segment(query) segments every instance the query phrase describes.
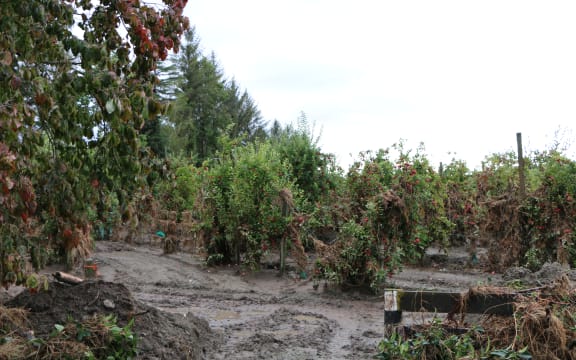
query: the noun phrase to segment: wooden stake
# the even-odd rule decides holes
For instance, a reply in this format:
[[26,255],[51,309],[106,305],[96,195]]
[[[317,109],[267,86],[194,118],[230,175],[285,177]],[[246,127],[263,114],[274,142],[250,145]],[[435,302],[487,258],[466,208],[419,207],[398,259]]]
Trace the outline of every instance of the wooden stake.
[[519,177],[519,195],[520,201],[524,200],[526,194],[525,177],[524,160],[523,156],[522,141],[522,137],[521,133],[517,133],[517,141],[518,155]]

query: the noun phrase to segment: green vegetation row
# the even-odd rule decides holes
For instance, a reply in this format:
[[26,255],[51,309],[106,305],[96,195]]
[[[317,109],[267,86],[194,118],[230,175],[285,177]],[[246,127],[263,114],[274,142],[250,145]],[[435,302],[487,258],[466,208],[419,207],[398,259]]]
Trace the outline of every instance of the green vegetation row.
[[[314,246],[327,234],[334,234],[337,240],[330,245],[327,256],[317,256],[315,275],[342,284],[357,286],[379,284],[404,264],[419,261],[428,247],[433,245],[446,248],[471,242],[497,245],[489,254],[494,268],[516,264],[537,268],[546,261],[560,261],[572,265],[576,259],[573,240],[574,220],[573,204],[575,164],[556,151],[532,154],[526,158],[527,196],[521,200],[518,194],[518,170],[514,154],[494,155],[486,159],[483,170],[471,171],[460,160],[444,165],[440,173],[431,166],[422,149],[412,152],[399,143],[388,150],[361,154],[360,159],[345,173],[333,163],[329,154],[322,154],[304,121],[298,129],[289,128],[278,137],[244,146],[224,146],[229,150],[218,153],[217,159],[204,162],[202,166],[183,164],[175,166],[173,180],[158,183],[154,191],[162,197],[161,203],[171,211],[192,213],[208,254],[207,261],[212,264],[240,263],[258,269],[262,255],[269,249],[278,248],[280,239],[287,238],[296,250],[301,244],[306,251],[319,250]],[[288,215],[282,213],[278,195],[285,188],[292,194],[295,211]],[[502,248],[509,245],[511,251],[502,256]],[[390,158],[392,152],[399,154],[395,159]]]
[[357,162],[345,170],[338,167],[332,155],[323,153],[304,113],[294,126],[264,121],[250,96],[233,80],[225,79],[214,55],[204,56],[198,39],[182,14],[184,1],[166,1],[153,6],[127,0],[95,5],[88,1],[54,1],[6,2],[0,11],[2,27],[0,58],[0,279],[5,286],[27,283],[29,263],[37,270],[50,262],[78,263],[92,251],[94,239],[112,237],[117,226],[143,227],[153,208],[191,214],[195,232],[203,240],[208,264],[238,263],[257,270],[264,253],[285,245],[303,268],[308,252],[317,251],[314,275],[342,285],[375,287],[405,263],[418,261],[429,246],[493,239],[511,251],[492,250],[489,259],[495,269],[522,263],[534,268],[551,259],[574,265],[574,163],[555,148],[527,155],[527,195],[524,199],[518,196],[518,170],[514,153],[489,155],[481,171],[471,171],[458,159],[439,168],[430,163],[423,148],[405,149],[402,142],[381,150],[359,154]]

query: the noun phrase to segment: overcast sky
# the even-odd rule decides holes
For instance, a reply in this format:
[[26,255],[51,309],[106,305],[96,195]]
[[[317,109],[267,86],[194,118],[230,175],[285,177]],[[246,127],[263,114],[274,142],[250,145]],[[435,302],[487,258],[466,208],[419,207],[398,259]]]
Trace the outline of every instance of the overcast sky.
[[[285,124],[294,123],[302,110],[316,125],[316,134],[322,130],[320,144],[323,151],[336,154],[344,168],[362,151],[386,148],[403,138],[412,150],[423,141],[428,156],[435,164],[455,158],[465,160],[470,168],[478,167],[486,155],[516,149],[516,132],[522,132],[525,151],[547,149],[555,139],[572,145],[576,112],[576,1],[470,1],[300,0],[281,1],[265,0],[188,0],[186,14],[196,29],[205,53],[214,52],[226,76],[235,79],[253,97],[265,120],[277,119]],[[559,131],[564,134],[558,138],[554,135]]]

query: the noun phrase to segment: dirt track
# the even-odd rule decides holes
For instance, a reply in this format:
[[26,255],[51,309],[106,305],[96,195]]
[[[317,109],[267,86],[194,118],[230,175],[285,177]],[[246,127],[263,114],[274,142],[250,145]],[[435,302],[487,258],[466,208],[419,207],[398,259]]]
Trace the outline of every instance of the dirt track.
[[[203,265],[202,260],[186,253],[163,255],[160,249],[109,242],[99,242],[94,257],[99,264],[100,274],[103,280],[118,282],[126,285],[136,299],[165,311],[184,315],[189,312],[206,320],[220,338],[219,343],[207,357],[211,359],[366,359],[375,353],[376,347],[384,332],[383,303],[380,297],[353,292],[343,293],[323,288],[314,291],[312,281],[298,279],[294,276],[277,277],[277,270],[263,270],[257,273],[245,274],[234,268],[209,268]],[[392,279],[395,285],[405,288],[437,288],[463,290],[487,279],[487,274],[437,271],[433,274],[430,270],[407,269]],[[490,281],[499,281],[493,275]]]

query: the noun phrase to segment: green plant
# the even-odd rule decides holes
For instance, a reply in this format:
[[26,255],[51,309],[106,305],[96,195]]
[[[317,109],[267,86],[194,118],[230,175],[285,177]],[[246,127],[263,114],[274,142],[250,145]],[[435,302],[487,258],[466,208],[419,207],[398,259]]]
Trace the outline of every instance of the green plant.
[[[43,339],[35,338],[31,340],[38,349],[38,353],[42,353],[51,349],[56,344],[63,340],[70,341],[75,341],[83,344],[87,350],[83,352],[85,359],[127,360],[136,358],[137,354],[137,338],[132,331],[134,323],[133,319],[128,322],[128,324],[122,327],[117,325],[116,317],[113,315],[99,316],[82,322],[74,321],[70,319],[66,325],[55,324],[53,330],[47,339]],[[74,354],[62,353],[58,356],[66,358]]]
[[109,343],[108,343],[105,356],[107,360],[133,359],[137,354],[137,338],[133,332],[132,329],[134,325],[134,318],[131,319],[126,326],[122,327],[117,325],[116,318],[112,315],[108,315],[103,318],[103,323],[109,332]]
[[506,286],[515,290],[521,290],[526,288],[526,284],[521,280],[519,279],[515,279],[508,281],[506,284]]
[[383,339],[379,345],[379,353],[377,358],[382,360],[419,359],[444,359],[448,360],[453,359],[461,359],[467,357],[475,357],[477,354],[473,337],[475,329],[468,333],[460,335],[450,334],[443,328],[440,320],[435,318],[430,325],[410,338],[406,339],[401,336],[398,332],[394,332],[388,337]]
[[[220,154],[217,161],[205,163],[201,170],[190,167],[186,169],[186,174],[196,174],[191,176],[182,177],[181,185],[187,189],[189,202],[193,204],[193,212],[204,230],[210,234],[205,245],[207,252],[207,263],[212,264],[242,264],[254,269],[259,268],[262,255],[269,248],[277,245],[280,239],[288,234],[288,230],[294,219],[294,211],[302,203],[301,194],[291,181],[289,165],[281,159],[278,153],[270,143],[264,142],[240,147],[224,146],[229,151]],[[293,200],[290,205],[292,209],[285,214],[282,207],[281,193],[289,193]]]
[[480,327],[473,327],[463,334],[451,334],[436,317],[429,325],[425,326],[409,337],[405,337],[397,331],[393,331],[379,343],[376,359],[387,360],[444,360],[473,359],[532,359],[526,348],[515,351],[511,348],[499,349],[492,349],[490,339],[481,340],[484,330]]
[[379,342],[378,348],[379,352],[376,358],[382,360],[416,359],[416,354],[417,350],[413,348],[413,345],[409,341],[405,340],[399,332],[393,331],[390,336],[385,337],[384,339]]
[[479,236],[478,227],[478,223],[483,219],[480,213],[482,209],[475,200],[477,192],[477,188],[473,172],[467,168],[465,162],[454,159],[448,164],[440,166],[439,173],[442,182],[446,189],[446,195],[444,199],[444,207],[446,212],[446,216],[453,225],[450,235],[450,245],[461,245],[470,240],[477,240]]
[[381,150],[375,153],[367,152],[361,154],[361,160],[352,165],[348,171],[342,191],[345,195],[338,201],[339,209],[331,209],[326,213],[323,208],[313,215],[320,214],[325,218],[316,217],[312,220],[327,224],[338,224],[328,214],[338,214],[340,239],[335,246],[338,256],[331,256],[317,263],[319,267],[318,274],[325,277],[335,273],[340,284],[369,285],[375,290],[390,275],[403,266],[407,262],[416,262],[422,258],[427,248],[436,243],[445,247],[453,225],[448,218],[444,207],[446,194],[445,187],[440,178],[434,171],[420,149],[413,155],[404,151],[402,143],[394,147],[399,153],[399,158],[394,162],[390,160],[389,150]]
[[525,264],[527,268],[534,272],[535,271],[539,271],[543,264],[542,259],[542,252],[538,248],[533,247],[529,248],[525,255]]
[[342,239],[338,244],[336,257],[332,258],[317,259],[316,264],[316,271],[317,277],[325,279],[333,283],[349,287],[370,286],[373,290],[377,290],[385,278],[386,272],[382,265],[382,256],[378,248],[378,243],[374,242],[367,231],[365,227],[352,221],[350,221],[342,226]]
[[25,284],[29,291],[34,293],[39,291],[42,290],[47,291],[49,286],[48,279],[46,276],[32,273],[32,274],[27,275],[26,279]]
[[313,204],[323,200],[327,196],[329,191],[334,189],[338,180],[339,175],[339,170],[335,164],[333,156],[329,154],[322,153],[318,144],[320,136],[314,138],[314,126],[310,124],[303,112],[299,118],[296,126],[289,125],[272,136],[271,142],[279,154],[281,159],[290,165],[289,171],[297,186],[302,192],[307,201]]

